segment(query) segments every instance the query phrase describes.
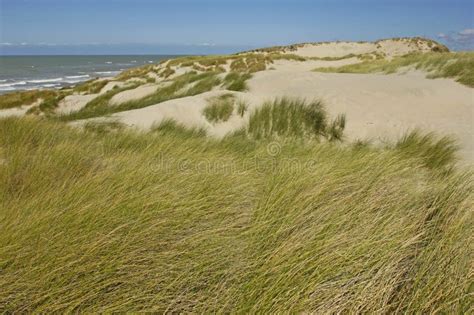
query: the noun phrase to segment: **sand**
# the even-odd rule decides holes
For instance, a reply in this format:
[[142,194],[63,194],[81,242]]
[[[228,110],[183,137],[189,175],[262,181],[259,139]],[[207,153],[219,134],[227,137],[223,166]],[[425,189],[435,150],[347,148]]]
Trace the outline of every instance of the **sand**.
[[401,40],[388,39],[375,42],[333,42],[316,44],[306,44],[301,47],[298,47],[296,51],[288,51],[285,53],[296,54],[305,57],[340,57],[352,54],[358,55],[372,53],[378,53],[388,57],[391,57],[403,55],[413,52],[427,52],[431,50],[427,42],[423,41],[418,42],[410,40],[401,39]]
[[41,104],[42,100],[43,99],[38,99],[37,101],[32,104],[28,105],[23,105],[23,106],[6,109],[0,110],[0,118],[11,117],[19,117],[25,115],[29,109],[30,109]]
[[[348,141],[363,140],[367,139],[377,143],[396,140],[403,134],[416,128],[426,132],[433,131],[441,135],[453,135],[461,144],[460,158],[470,164],[474,163],[474,89],[462,85],[450,79],[427,79],[425,73],[412,71],[398,74],[354,74],[320,73],[311,70],[318,67],[340,66],[360,62],[359,58],[349,58],[336,61],[311,60],[306,62],[283,60],[275,61],[267,70],[255,73],[248,83],[250,90],[245,92],[232,92],[238,98],[248,103],[249,109],[243,118],[234,113],[228,121],[214,124],[207,121],[202,113],[209,99],[227,92],[220,90],[214,90],[199,95],[172,100],[143,108],[116,113],[109,116],[74,122],[73,125],[80,125],[88,121],[119,121],[133,128],[146,130],[166,119],[173,119],[188,127],[204,127],[210,136],[221,137],[244,126],[248,122],[249,113],[266,101],[285,96],[323,100],[331,117],[342,113],[346,114],[347,122],[345,133]],[[380,52],[390,57],[413,51],[430,51],[430,43],[405,40],[385,40],[373,43],[352,43],[342,42],[300,46],[296,51],[287,52],[309,57],[338,57],[350,54],[358,54]],[[116,86],[124,86],[125,82],[111,82],[97,95],[74,95],[66,97],[58,108],[58,112],[67,113],[81,109],[92,99]],[[134,89],[121,92],[114,96],[110,102],[111,106],[125,102],[140,99],[154,92],[162,83],[144,84]],[[15,109],[0,111],[0,116],[24,114],[28,108],[22,107]],[[176,68],[176,76],[190,69]]]
[[[311,71],[314,67],[348,63],[350,60],[327,62],[323,61],[295,62],[280,60],[272,66],[276,69],[255,73],[253,78],[248,81],[250,90],[244,93],[234,93],[250,104],[249,111],[261,105],[264,101],[285,96],[324,100],[329,113],[333,116],[345,112],[347,119],[346,134],[349,141],[360,139],[370,139],[376,142],[392,141],[399,138],[403,133],[418,128],[427,131],[432,131],[445,135],[452,135],[458,139],[462,148],[460,154],[464,160],[474,161],[474,132],[473,128],[474,102],[474,90],[448,79],[427,79],[424,73],[414,72],[390,75],[380,74],[343,74],[321,73]],[[172,100],[144,108],[116,113],[105,119],[116,120],[140,129],[147,129],[169,117],[189,127],[199,126],[206,128],[211,136],[221,137],[245,125],[248,115],[241,118],[235,113],[228,122],[213,124],[208,123],[202,114],[208,98],[223,93],[217,90],[199,95]]]

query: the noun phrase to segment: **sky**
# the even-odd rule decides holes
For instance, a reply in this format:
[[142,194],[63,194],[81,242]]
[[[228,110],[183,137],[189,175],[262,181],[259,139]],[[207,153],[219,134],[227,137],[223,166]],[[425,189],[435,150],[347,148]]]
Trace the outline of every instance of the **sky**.
[[186,54],[227,53],[253,48],[294,43],[341,40],[374,40],[393,37],[421,36],[440,41],[454,50],[474,50],[474,1],[470,0],[224,0],[0,0],[0,54],[6,55],[27,54]]

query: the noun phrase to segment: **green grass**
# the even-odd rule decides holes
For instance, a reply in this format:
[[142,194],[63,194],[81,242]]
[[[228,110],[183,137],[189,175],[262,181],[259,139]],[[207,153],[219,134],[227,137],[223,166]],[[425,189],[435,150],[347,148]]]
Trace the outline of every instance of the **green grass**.
[[172,119],[166,119],[159,124],[153,127],[151,131],[152,135],[153,134],[163,135],[177,137],[181,137],[185,139],[194,138],[201,138],[202,141],[205,141],[204,137],[205,137],[207,133],[205,129],[196,127],[194,128],[188,128],[178,123]]
[[432,133],[423,134],[420,130],[415,130],[404,135],[396,144],[394,148],[400,150],[409,156],[415,157],[421,159],[426,167],[439,170],[450,170],[453,168],[456,161],[456,154],[459,148],[457,142],[452,138],[447,136],[439,138]]
[[98,134],[104,134],[112,132],[122,131],[125,127],[126,126],[121,123],[116,121],[110,121],[106,122],[88,122],[84,124],[84,130],[88,132],[92,132]]
[[208,105],[203,109],[203,114],[209,122],[213,123],[224,122],[228,120],[231,116],[234,110],[235,96],[232,94],[223,94],[223,95],[210,99]]
[[155,72],[155,69],[156,65],[144,65],[144,66],[132,68],[121,72],[117,77],[116,75],[116,79],[120,81],[125,81],[131,79],[146,79],[149,72]]
[[237,113],[242,117],[244,116],[248,109],[248,105],[245,101],[241,100],[240,99],[237,103]]
[[248,80],[253,76],[249,73],[230,72],[225,76],[224,81],[224,86],[227,90],[236,91],[246,91],[248,90],[248,86],[246,82]]
[[103,116],[117,111],[117,106],[113,106],[109,104],[112,97],[121,92],[128,90],[133,89],[140,85],[136,83],[119,88],[115,88],[108,91],[96,97],[86,104],[83,108],[78,111],[63,115],[58,116],[57,119],[64,121],[70,121],[74,120],[91,118],[96,117]]
[[84,94],[96,94],[100,92],[109,82],[108,80],[101,80],[94,79],[81,83],[77,85],[73,88],[73,91],[76,92]]
[[160,77],[162,77],[166,79],[167,78],[174,74],[175,74],[175,70],[171,69],[173,68],[168,67],[167,66],[164,70],[159,73]]
[[30,105],[34,103],[39,99],[43,99],[43,100],[56,97],[58,94],[58,92],[54,90],[32,90],[30,91],[21,91],[2,94],[0,96],[0,109],[7,109],[17,107],[24,105]]
[[[0,313],[110,313],[114,312],[201,313],[469,313],[471,306],[473,199],[472,175],[458,172],[441,176],[425,165],[422,159],[411,158],[403,148],[373,149],[365,145],[357,149],[328,143],[308,144],[288,139],[281,142],[253,141],[240,134],[220,140],[184,135],[173,125],[146,134],[127,131],[97,133],[70,129],[62,123],[30,118],[14,119],[0,120]],[[279,154],[269,154],[269,145],[280,144]]]
[[474,87],[474,53],[470,52],[463,52],[459,53],[437,53],[411,54],[395,58],[391,60],[380,59],[361,62],[361,63],[337,67],[321,68],[315,69],[315,71],[322,72],[351,73],[372,73],[376,72],[387,73],[394,73],[405,67],[411,67],[429,72],[428,78],[452,78],[461,83],[470,87]]
[[195,72],[189,72],[172,79],[170,84],[162,88],[158,88],[156,92],[142,99],[126,102],[119,105],[112,106],[108,103],[114,95],[126,90],[136,88],[138,84],[131,85],[121,88],[112,90],[96,98],[90,102],[82,109],[73,113],[59,117],[60,120],[68,121],[82,119],[97,117],[133,109],[141,108],[160,103],[172,99],[196,95],[209,91],[213,88],[220,85],[221,81],[217,75],[217,73],[209,72],[198,74]]
[[345,115],[338,116],[333,122],[329,122],[329,118],[321,101],[308,102],[301,99],[280,98],[264,104],[251,113],[247,132],[251,136],[256,139],[279,137],[292,137],[299,138],[303,137],[312,138],[318,140],[322,137],[326,138],[331,141],[338,140],[342,140],[345,123]]

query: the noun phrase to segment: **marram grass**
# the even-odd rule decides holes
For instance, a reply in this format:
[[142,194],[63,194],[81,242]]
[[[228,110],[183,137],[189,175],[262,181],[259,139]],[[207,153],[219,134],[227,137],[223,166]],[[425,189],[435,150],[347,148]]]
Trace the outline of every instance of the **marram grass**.
[[332,143],[303,143],[290,139],[279,141],[253,141],[239,134],[216,141],[195,133],[187,134],[180,126],[169,122],[146,135],[118,129],[112,132],[73,130],[60,123],[33,118],[0,120],[0,313],[127,312],[244,313],[468,313],[471,306],[470,285],[472,281],[472,176],[468,173],[453,172],[443,175],[424,164],[423,159],[408,155],[402,146],[391,149],[374,149],[369,146],[343,146]]
[[462,84],[470,87],[474,87],[474,52],[460,52],[454,53],[450,52],[438,53],[431,53],[415,53],[393,58],[392,60],[380,59],[365,61],[360,63],[347,65],[339,67],[334,67],[318,68],[314,71],[323,72],[348,73],[371,73],[378,72],[390,74],[398,71],[403,68],[408,67],[423,70],[429,73],[428,78],[451,78]]

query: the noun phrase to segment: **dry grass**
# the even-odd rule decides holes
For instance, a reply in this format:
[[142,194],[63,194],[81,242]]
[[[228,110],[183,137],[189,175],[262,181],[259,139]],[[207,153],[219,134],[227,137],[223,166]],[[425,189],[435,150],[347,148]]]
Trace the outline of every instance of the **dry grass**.
[[55,97],[57,96],[58,92],[54,90],[32,90],[30,91],[21,91],[8,93],[0,95],[0,109],[7,109],[21,106],[26,105],[30,105],[34,103],[39,99],[43,99],[43,100]]
[[[472,175],[455,173],[441,177],[417,158],[408,158],[403,149],[375,150],[365,146],[355,149],[328,144],[306,145],[297,141],[257,142],[239,136],[229,137],[221,141],[185,135],[172,125],[144,135],[128,131],[108,133],[72,130],[59,123],[24,118],[1,120],[0,128],[0,250],[0,313],[105,313],[120,312],[201,313],[470,313],[470,293],[472,252]],[[278,144],[279,150],[268,150]]]

